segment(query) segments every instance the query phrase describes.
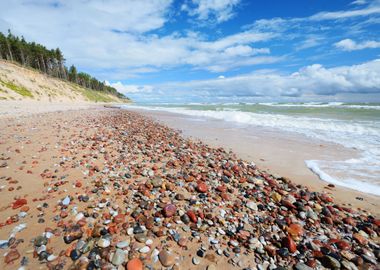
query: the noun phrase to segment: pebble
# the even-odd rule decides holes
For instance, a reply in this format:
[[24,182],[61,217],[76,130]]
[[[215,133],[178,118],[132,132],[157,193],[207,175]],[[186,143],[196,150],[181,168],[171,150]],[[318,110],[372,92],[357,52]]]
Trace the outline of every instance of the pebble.
[[11,249],[6,255],[4,258],[4,262],[7,264],[8,264],[20,258],[21,255],[20,254],[17,249]]
[[150,251],[150,247],[149,246],[145,246],[139,249],[140,254],[141,253],[148,253]]
[[129,270],[143,270],[143,264],[141,260],[137,258],[135,258],[128,261],[126,269]]
[[163,209],[163,213],[165,217],[171,217],[175,215],[176,213],[176,209],[175,205],[171,204],[166,205]]
[[161,263],[164,267],[168,267],[172,266],[175,262],[175,258],[173,254],[170,252],[164,249],[159,252],[158,256]]
[[117,247],[121,249],[125,248],[129,246],[129,242],[127,241],[121,241],[123,242],[118,242],[116,245]]
[[114,255],[112,257],[111,263],[117,266],[123,264],[126,258],[126,255],[124,251],[120,249],[116,249]]
[[196,265],[200,264],[200,260],[196,257],[194,257],[192,258],[192,262],[195,266]]
[[217,269],[216,265],[212,264],[208,265],[206,269],[209,270],[216,270]]
[[247,207],[252,210],[254,211],[258,211],[258,207],[256,203],[252,201],[250,201],[247,203]]
[[47,257],[47,261],[51,262],[57,259],[59,257],[53,254],[52,254]]
[[100,247],[105,248],[109,246],[110,246],[110,241],[108,239],[102,238],[98,240],[97,245]]
[[69,205],[71,200],[69,196],[65,197],[62,201],[62,205],[67,206]]

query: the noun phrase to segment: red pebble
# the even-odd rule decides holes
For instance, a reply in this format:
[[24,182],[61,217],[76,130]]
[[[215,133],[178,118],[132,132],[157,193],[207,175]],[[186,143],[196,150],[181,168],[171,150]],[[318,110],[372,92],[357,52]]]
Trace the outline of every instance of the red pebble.
[[359,244],[364,245],[365,245],[369,242],[368,241],[365,237],[358,233],[354,233],[356,234],[353,234],[354,241],[355,239]]
[[203,182],[198,182],[197,189],[198,192],[202,193],[206,193],[208,190],[208,189],[207,185]]
[[335,243],[339,249],[344,250],[350,250],[351,248],[351,246],[347,241],[341,240]]
[[221,185],[217,187],[216,190],[223,193],[227,191],[227,187],[225,185]]
[[12,209],[16,209],[21,207],[27,204],[27,200],[25,199],[19,199],[15,201],[12,206]]
[[304,231],[301,225],[294,223],[290,224],[290,225],[287,230],[292,237],[298,237],[303,235],[304,233]]
[[171,217],[175,215],[176,213],[176,209],[175,205],[171,204],[166,205],[163,209],[163,215],[166,217]]
[[192,210],[188,210],[190,211],[187,211],[187,214],[192,222],[196,223],[197,222],[197,218],[195,214]]
[[113,220],[115,224],[116,222],[116,224],[123,223],[125,220],[125,215],[121,214],[119,214],[115,216]]
[[282,241],[282,245],[287,248],[288,248],[288,250],[292,253],[296,252],[297,251],[297,247],[295,242],[294,241],[291,236],[288,235],[288,236],[283,239]]
[[82,187],[82,183],[78,181],[78,182],[75,183],[75,187],[79,188]]
[[126,269],[129,270],[143,270],[143,264],[141,260],[137,258],[135,258],[131,260],[127,263]]

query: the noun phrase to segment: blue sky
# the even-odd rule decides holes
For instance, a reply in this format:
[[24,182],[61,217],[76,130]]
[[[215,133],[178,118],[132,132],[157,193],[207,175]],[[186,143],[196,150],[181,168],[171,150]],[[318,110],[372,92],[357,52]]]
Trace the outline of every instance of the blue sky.
[[241,0],[185,0],[181,1],[161,0],[109,0],[64,0],[22,0],[0,1],[0,31],[12,30],[15,34],[24,35],[26,39],[42,43],[49,47],[61,47],[69,64],[75,64],[78,68],[104,80],[138,102],[221,102],[244,101],[248,102],[279,101],[380,101],[380,0],[333,0],[288,1],[278,0],[255,1]]

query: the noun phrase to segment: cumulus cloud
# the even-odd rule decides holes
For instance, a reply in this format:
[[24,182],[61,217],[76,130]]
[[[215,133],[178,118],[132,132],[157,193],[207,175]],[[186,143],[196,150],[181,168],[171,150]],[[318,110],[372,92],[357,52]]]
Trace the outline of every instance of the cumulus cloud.
[[[168,14],[172,5],[172,0],[139,1],[127,0],[129,1],[115,0],[107,1],[95,0],[86,2],[70,0],[65,1],[35,0],[27,1],[16,0],[8,2],[0,1],[0,31],[6,31],[10,26],[15,34],[24,35],[26,39],[40,42],[50,47],[61,47],[70,63],[74,63],[80,67],[106,77],[111,76],[115,79],[123,79],[138,76],[144,70],[157,70],[163,68],[171,68],[183,65],[189,65],[197,69],[202,69],[212,71],[226,70],[251,64],[259,64],[272,63],[276,57],[254,59],[257,55],[270,53],[269,48],[255,47],[255,43],[269,40],[275,37],[274,33],[250,30],[242,31],[216,39],[211,39],[200,33],[188,31],[184,33],[176,32],[160,35],[154,34],[153,30],[161,29],[170,18]],[[238,2],[211,1],[207,6],[212,10],[227,10]],[[205,15],[204,2],[198,1],[199,6]]]
[[296,97],[301,99],[307,97],[312,97],[331,96],[339,94],[372,93],[380,93],[380,59],[357,65],[327,68],[319,64],[310,65],[300,69],[296,72],[286,75],[274,72],[259,72],[220,79],[220,78],[208,80],[199,80],[187,82],[176,82],[152,86],[154,90],[148,95],[154,97],[157,91],[162,94],[184,99],[188,98],[201,97],[205,98],[214,97],[253,97],[269,99],[279,99],[282,97]]
[[335,46],[336,47],[342,50],[346,51],[350,51],[361,50],[371,48],[380,48],[380,42],[376,41],[365,41],[358,43],[350,39],[344,39],[334,44]]
[[195,16],[198,20],[212,22],[220,23],[228,20],[232,18],[235,14],[234,9],[240,2],[240,0],[192,0],[182,5],[182,10],[187,12],[191,16]]
[[119,81],[120,82],[111,83],[107,81],[106,80],[106,84],[115,88],[120,92],[125,94],[134,93],[148,93],[152,92],[153,88],[152,86],[146,85],[126,85]]

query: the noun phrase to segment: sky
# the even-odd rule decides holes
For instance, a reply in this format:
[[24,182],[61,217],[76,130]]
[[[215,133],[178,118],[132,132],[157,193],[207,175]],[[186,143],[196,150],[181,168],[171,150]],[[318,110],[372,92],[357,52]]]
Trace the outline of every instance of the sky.
[[36,41],[50,48],[60,47],[65,56],[67,65],[75,64],[78,68],[106,82],[137,102],[260,102],[285,101],[301,102],[314,101],[380,102],[380,0],[263,0],[106,0],[0,0],[0,31],[5,32],[9,29],[16,35],[22,35],[29,41]]

